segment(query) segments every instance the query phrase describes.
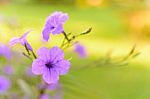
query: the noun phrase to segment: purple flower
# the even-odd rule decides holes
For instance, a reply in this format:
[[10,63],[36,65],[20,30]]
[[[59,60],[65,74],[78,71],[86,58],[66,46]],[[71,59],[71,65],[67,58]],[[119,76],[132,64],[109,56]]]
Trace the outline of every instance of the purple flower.
[[0,76],[0,93],[4,93],[9,89],[11,84],[10,80],[9,80],[3,76]]
[[40,99],[50,99],[49,95],[48,94],[44,94],[40,96]]
[[78,43],[74,45],[76,46],[75,47],[74,52],[76,52],[80,57],[84,57],[88,54],[86,54],[86,51],[84,47],[84,46]]
[[8,46],[4,45],[5,44],[0,44],[0,56],[4,56],[5,58],[9,60],[11,57],[11,52]]
[[8,65],[4,66],[3,71],[3,72],[8,75],[12,75],[14,71],[12,67],[13,66]]
[[57,83],[57,82],[59,79],[59,75],[63,75],[67,73],[70,66],[70,62],[64,59],[64,55],[63,51],[59,48],[55,46],[56,47],[51,48],[50,50],[47,48],[43,47],[41,48],[37,51],[38,57],[37,59],[33,61],[32,66],[32,72],[37,75],[42,75],[43,80],[47,83],[49,84],[56,83]]
[[44,28],[42,32],[43,36],[43,39],[47,41],[49,40],[49,36],[51,32],[53,35],[62,33],[63,31],[64,33],[63,25],[64,21],[65,23],[68,18],[68,14],[60,12],[55,12],[53,13],[47,18]]
[[20,37],[15,37],[10,40],[10,45],[12,46],[18,43],[20,43],[22,45],[27,47],[29,49],[27,50],[33,51],[32,47],[31,46],[26,39],[26,37],[30,31],[28,31],[25,33]]

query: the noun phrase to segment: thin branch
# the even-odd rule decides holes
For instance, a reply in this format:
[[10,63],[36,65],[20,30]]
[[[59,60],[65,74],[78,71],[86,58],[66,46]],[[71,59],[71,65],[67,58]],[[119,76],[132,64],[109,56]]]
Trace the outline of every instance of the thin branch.
[[36,59],[37,57],[34,52],[35,51],[31,51],[34,58]]
[[32,60],[32,58],[28,55],[23,52],[22,54],[29,59]]

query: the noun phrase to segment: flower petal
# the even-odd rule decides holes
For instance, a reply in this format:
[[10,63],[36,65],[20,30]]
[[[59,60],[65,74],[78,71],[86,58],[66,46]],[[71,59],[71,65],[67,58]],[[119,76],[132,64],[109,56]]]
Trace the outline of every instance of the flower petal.
[[46,61],[49,59],[50,59],[49,53],[49,49],[44,47],[42,47],[38,49],[37,52],[39,58]]
[[52,32],[53,35],[62,33],[64,31],[63,27],[63,23],[68,19],[68,15],[66,13],[58,12],[57,11],[51,14],[51,15],[47,17],[43,31],[42,30],[43,38],[46,42],[47,41],[49,40],[49,34]]
[[28,49],[28,50],[33,51],[33,50],[30,44],[26,41],[25,43]]
[[64,54],[63,49],[62,51],[59,47],[55,46],[51,49],[50,50],[49,54],[51,62],[55,62],[54,63],[58,61],[59,60],[65,59],[64,58]]
[[70,67],[70,62],[66,60],[63,60],[59,61],[59,62],[55,64],[55,68],[58,70],[60,75],[63,75],[67,73]]
[[9,42],[9,45],[12,46],[16,44],[16,43],[20,43],[20,38],[16,37],[12,38]]
[[49,69],[47,67],[44,71],[43,76],[42,76],[44,81],[49,84],[53,84],[57,83],[57,82],[59,79],[59,73],[53,68]]
[[67,13],[63,13],[65,14],[61,14],[59,18],[59,21],[63,23],[66,21],[67,21],[68,17],[69,18]]
[[64,31],[63,26],[62,24],[58,24],[52,31],[52,33],[53,35],[62,33]]
[[28,34],[31,30],[30,30],[26,32],[19,38],[21,39],[25,39]]
[[58,24],[58,20],[59,14],[58,12],[55,12],[53,13],[47,18],[46,23],[47,26],[52,26],[50,25],[55,26]]
[[51,27],[47,26],[46,25],[42,32],[43,38],[46,42],[47,41],[49,40],[49,36],[51,31]]
[[38,59],[37,59],[33,61],[32,66],[32,72],[37,75],[43,74],[45,66],[45,64],[42,60]]

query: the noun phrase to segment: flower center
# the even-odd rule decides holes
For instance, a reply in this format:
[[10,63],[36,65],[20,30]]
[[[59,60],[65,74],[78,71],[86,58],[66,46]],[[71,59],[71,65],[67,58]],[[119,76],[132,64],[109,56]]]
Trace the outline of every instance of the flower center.
[[53,66],[54,65],[50,62],[49,62],[44,65],[48,68],[52,68]]
[[56,27],[52,26],[51,29],[54,29]]

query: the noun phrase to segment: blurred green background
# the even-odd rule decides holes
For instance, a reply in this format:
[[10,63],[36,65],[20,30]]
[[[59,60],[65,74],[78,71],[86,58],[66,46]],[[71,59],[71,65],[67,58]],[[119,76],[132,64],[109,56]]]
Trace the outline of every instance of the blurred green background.
[[[0,0],[0,43],[7,43],[11,38],[15,36],[19,36],[29,29],[34,30],[28,35],[28,40],[32,45],[36,49],[40,47],[42,43],[36,43],[41,41],[41,32],[44,25],[45,19],[48,15],[54,11],[62,11],[68,13],[70,18],[65,24],[65,28],[66,32],[79,33],[89,27],[93,28],[91,33],[82,37],[78,39],[87,49],[90,60],[94,60],[101,57],[106,56],[107,52],[112,51],[112,57],[122,56],[126,55],[135,43],[137,45],[136,50],[142,53],[137,57],[131,61],[129,65],[125,66],[118,67],[114,66],[105,66],[93,69],[87,69],[82,71],[72,72],[69,74],[75,79],[74,83],[78,85],[72,85],[74,91],[65,90],[64,99],[123,99],[150,99],[150,71],[149,64],[150,56],[149,52],[150,48],[149,44],[150,40],[150,0]],[[80,65],[80,63],[85,64],[87,63],[86,59],[78,59],[78,57],[74,55],[72,62],[74,67]],[[60,44],[61,36],[54,36],[51,40],[46,46],[50,47],[55,44]],[[85,92],[86,95],[83,95],[79,92]],[[68,54],[67,57],[73,57]]]

